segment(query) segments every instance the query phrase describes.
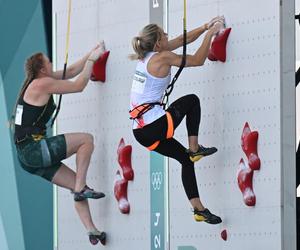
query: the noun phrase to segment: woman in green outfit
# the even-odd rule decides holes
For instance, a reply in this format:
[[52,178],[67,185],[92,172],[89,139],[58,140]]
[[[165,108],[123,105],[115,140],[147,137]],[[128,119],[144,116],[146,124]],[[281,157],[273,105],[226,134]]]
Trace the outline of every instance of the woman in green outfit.
[[[61,80],[63,72],[61,71],[53,72],[51,63],[47,57],[41,53],[37,53],[28,58],[25,65],[26,79],[18,97],[16,104],[14,119],[14,127],[15,125],[14,137],[19,161],[23,169],[32,174],[37,175],[57,185],[71,190],[74,194],[75,206],[81,220],[88,232],[89,237],[92,244],[97,244],[99,240],[103,244],[105,244],[105,233],[98,230],[94,224],[91,216],[87,198],[99,199],[105,196],[103,193],[94,191],[86,185],[86,178],[91,156],[94,148],[93,139],[93,135],[86,133],[71,133],[48,137],[46,133],[47,128],[47,124],[56,108],[53,98],[53,94],[63,94],[81,92],[86,86],[90,78],[94,62],[101,56],[104,51],[104,43],[102,42],[77,62],[67,67],[66,71],[65,80]],[[76,153],[76,173],[65,165],[61,161],[69,157]],[[75,81],[67,80],[78,75]]]

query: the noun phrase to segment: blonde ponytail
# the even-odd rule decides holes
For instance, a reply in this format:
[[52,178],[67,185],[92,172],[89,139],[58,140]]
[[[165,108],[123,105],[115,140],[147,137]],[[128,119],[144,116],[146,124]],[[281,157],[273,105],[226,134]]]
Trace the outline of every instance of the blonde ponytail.
[[138,36],[133,38],[132,41],[132,45],[133,49],[135,52],[135,54],[128,55],[131,60],[140,60],[144,59],[147,53],[153,51],[155,45],[157,41],[161,39],[163,30],[156,24],[150,24],[146,26],[145,26]]

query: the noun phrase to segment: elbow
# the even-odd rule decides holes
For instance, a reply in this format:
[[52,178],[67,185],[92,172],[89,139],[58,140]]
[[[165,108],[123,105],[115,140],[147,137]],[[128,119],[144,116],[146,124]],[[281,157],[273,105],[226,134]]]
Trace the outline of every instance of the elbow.
[[204,65],[204,61],[200,60],[202,61],[196,61],[198,62],[194,65],[197,66],[203,66]]
[[78,92],[83,92],[84,88],[84,86],[79,86],[78,89],[77,93]]
[[78,93],[83,92],[84,88],[84,84],[83,86],[82,82],[78,81],[76,81],[74,85],[76,85],[74,87],[74,91],[72,91]]
[[205,61],[205,59],[203,60],[204,59],[195,58],[195,59],[190,61],[187,66],[195,67],[198,66],[203,66]]
[[79,93],[83,92],[83,88],[80,88],[75,92]]
[[74,77],[75,75],[75,69],[72,65],[68,67],[66,73],[66,79],[69,79]]
[[197,63],[196,67],[197,66],[203,66],[205,62],[206,58],[207,57],[200,57],[202,58],[198,58]]

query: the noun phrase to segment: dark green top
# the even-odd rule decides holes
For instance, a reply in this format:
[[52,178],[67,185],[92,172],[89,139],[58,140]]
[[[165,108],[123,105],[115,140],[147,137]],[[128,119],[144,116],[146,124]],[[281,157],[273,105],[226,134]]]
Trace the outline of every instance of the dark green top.
[[46,134],[46,125],[50,119],[55,110],[56,106],[53,99],[52,94],[47,104],[43,106],[36,106],[28,104],[24,100],[22,95],[19,99],[16,111],[15,120],[15,141],[19,141],[33,134]]

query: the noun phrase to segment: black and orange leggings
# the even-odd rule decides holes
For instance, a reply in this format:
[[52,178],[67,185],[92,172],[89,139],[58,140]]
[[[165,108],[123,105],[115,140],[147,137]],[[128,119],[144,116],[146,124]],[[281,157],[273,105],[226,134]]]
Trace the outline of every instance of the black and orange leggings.
[[173,102],[166,111],[167,114],[161,117],[152,123],[147,125],[142,128],[134,129],[133,132],[136,139],[139,143],[151,150],[153,150],[163,155],[177,160],[182,166],[182,181],[187,196],[189,200],[193,198],[198,198],[199,196],[194,167],[194,163],[189,159],[189,155],[186,151],[186,148],[179,142],[173,138],[173,133],[185,116],[186,118],[186,125],[188,133],[188,136],[198,136],[201,113],[199,98],[195,95],[191,94],[182,97]]

